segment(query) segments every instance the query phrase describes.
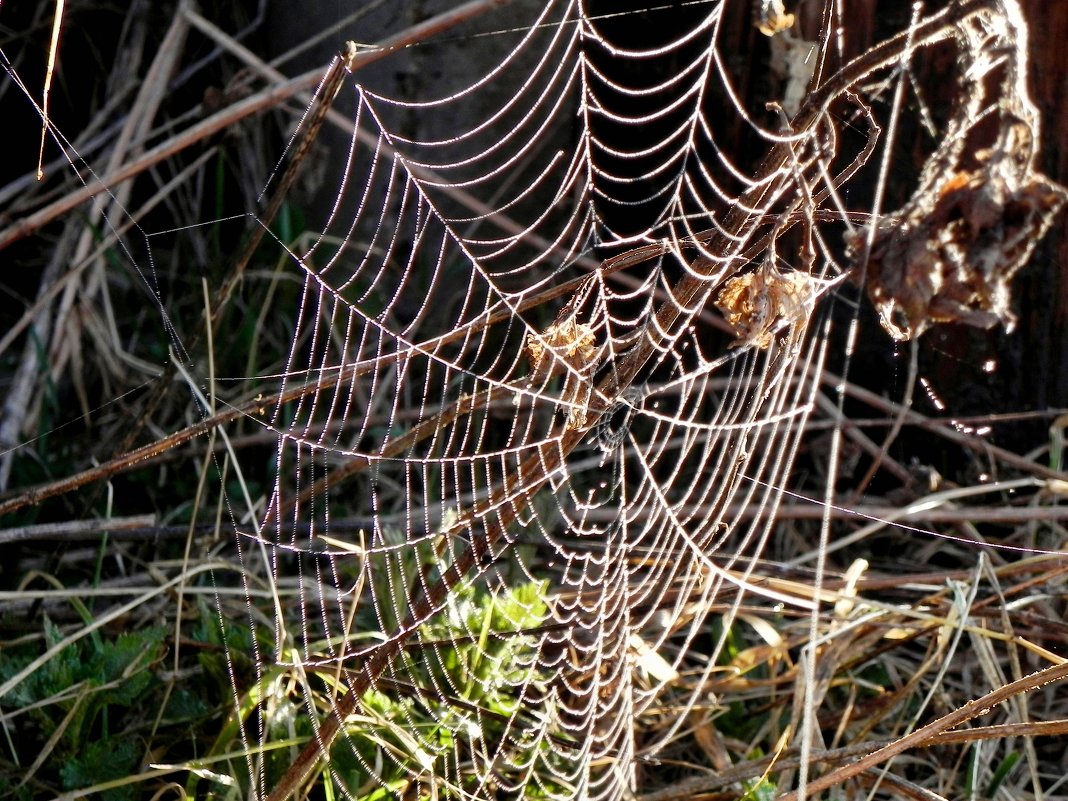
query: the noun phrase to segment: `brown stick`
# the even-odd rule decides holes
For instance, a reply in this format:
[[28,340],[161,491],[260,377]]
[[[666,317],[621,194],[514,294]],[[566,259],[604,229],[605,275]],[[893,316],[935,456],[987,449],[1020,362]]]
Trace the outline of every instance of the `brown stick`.
[[[316,68],[223,109],[196,125],[101,178],[95,177],[79,190],[67,194],[48,206],[0,231],[0,250],[20,239],[33,233],[56,218],[70,211],[83,202],[137,175],[161,161],[246,117],[277,105],[298,93],[313,88],[322,80],[322,68]],[[404,47],[417,43],[488,11],[508,4],[512,0],[471,0],[454,9],[435,16],[384,40],[375,48],[355,54],[349,63],[352,71],[379,60]]]
[[[967,703],[950,713],[868,754],[849,765],[841,767],[826,775],[808,782],[805,793],[809,796],[841,783],[863,771],[876,766],[911,748],[919,746],[929,740],[974,718],[988,713],[993,707],[1018,694],[1036,689],[1068,677],[1068,661],[1044,669],[1000,687],[981,697]],[[798,801],[798,793],[794,791],[780,796],[778,801]]]
[[[110,477],[156,457],[221,425],[241,417],[255,417],[265,407],[283,404],[371,372],[384,363],[395,364],[410,352],[415,352],[415,347],[351,365],[337,373],[268,398],[257,398],[242,405],[228,409],[132,451],[126,452],[81,473],[24,491],[0,503],[0,516]],[[423,350],[457,341],[490,327],[512,319],[515,312],[521,313],[568,294],[587,280],[587,276],[581,276],[570,281],[551,287],[516,304],[515,311],[507,309],[488,314],[482,319],[437,338],[420,343],[418,349]],[[606,275],[657,257],[665,251],[663,245],[649,245],[603,261],[599,269]]]
[[[776,760],[773,756],[745,763],[710,776],[702,776],[681,781],[674,785],[638,797],[638,801],[680,801],[764,774],[772,765],[779,770],[792,770],[800,766],[800,760],[796,755],[796,749],[791,749],[786,757]],[[922,748],[1022,736],[1056,736],[1068,733],[1068,719],[1038,722],[1005,724],[954,731],[941,732],[915,744]],[[840,763],[890,745],[883,740],[855,744],[827,751],[814,753],[812,759],[819,763]]]
[[843,386],[846,394],[890,414],[901,415],[904,422],[922,427],[946,439],[961,445],[981,455],[989,456],[1023,472],[1051,480],[1068,481],[1068,473],[1054,470],[993,444],[982,437],[961,432],[948,423],[930,418],[857,385],[844,382],[841,377],[824,369],[820,377],[823,383],[833,386]]
[[118,518],[78,520],[22,526],[0,530],[0,544],[43,539],[74,539],[85,538],[89,536],[98,537],[103,533],[113,533],[117,531],[140,530],[156,526],[156,515],[138,515]]

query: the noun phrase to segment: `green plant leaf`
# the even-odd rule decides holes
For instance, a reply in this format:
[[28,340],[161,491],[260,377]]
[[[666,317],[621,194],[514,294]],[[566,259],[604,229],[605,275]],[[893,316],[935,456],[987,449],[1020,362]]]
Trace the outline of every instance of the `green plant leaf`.
[[[75,790],[111,780],[128,776],[134,772],[140,753],[139,749],[131,739],[117,737],[104,739],[86,744],[79,755],[65,762],[60,771],[64,789]],[[100,797],[106,801],[126,801],[135,797],[135,787],[131,785],[103,791]]]

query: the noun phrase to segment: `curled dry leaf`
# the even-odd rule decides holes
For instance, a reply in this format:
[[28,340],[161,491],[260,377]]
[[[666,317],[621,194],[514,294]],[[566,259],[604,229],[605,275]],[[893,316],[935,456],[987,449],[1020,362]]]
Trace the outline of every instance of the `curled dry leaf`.
[[932,323],[959,322],[987,329],[1001,321],[1010,331],[1016,322],[1011,307],[1010,282],[1016,272],[1026,263],[1034,247],[1048,229],[1067,196],[1064,189],[1036,172],[1016,182],[999,170],[981,169],[956,173],[942,187],[931,206],[921,205],[902,219],[893,219],[876,231],[867,267],[868,294],[888,332],[897,339],[909,339],[924,332]]
[[755,23],[758,29],[762,34],[771,37],[794,26],[795,16],[791,13],[787,13],[783,0],[756,0],[755,7]]
[[769,347],[776,331],[784,324],[789,325],[792,336],[806,319],[814,303],[816,291],[814,278],[805,273],[796,271],[783,273],[771,268],[761,268],[754,272],[736,276],[728,280],[718,294],[715,303],[739,338],[735,346],[751,344],[762,350]]
[[561,372],[565,373],[561,399],[568,405],[567,428],[577,429],[585,425],[589,401],[592,389],[591,378],[598,362],[598,352],[595,333],[590,326],[577,321],[575,315],[566,311],[540,334],[527,334],[526,349],[531,365],[530,384],[540,384],[551,375]]
[[[1000,25],[999,20],[977,17],[959,24],[956,34],[962,57],[973,66],[958,73],[957,104],[946,126],[945,137],[925,163],[919,188],[905,206],[869,228],[854,233],[847,241],[854,258],[866,256],[862,279],[887,331],[898,340],[920,336],[932,323],[957,322],[985,328],[1001,323],[1011,330],[1015,323],[1009,285],[1068,198],[1068,191],[1034,170],[1040,129],[1038,111],[1027,92],[1025,28],[1012,37],[1005,31],[1007,46],[995,61],[989,51],[990,24]],[[985,115],[983,108],[993,112],[987,120],[998,124],[990,130],[980,130],[977,124]],[[971,146],[992,135],[993,145],[971,154]]]

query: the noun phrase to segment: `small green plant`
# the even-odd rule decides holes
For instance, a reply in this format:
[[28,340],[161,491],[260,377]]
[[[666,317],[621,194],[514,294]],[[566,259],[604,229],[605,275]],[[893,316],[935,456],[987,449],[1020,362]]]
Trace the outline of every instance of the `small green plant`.
[[766,777],[761,778],[744,782],[744,792],[741,797],[741,801],[771,801],[779,795],[779,789],[777,785]]
[[[216,613],[201,602],[199,622],[193,627],[190,645],[183,654],[181,683],[176,679],[168,646],[169,629],[154,627],[115,633],[98,631],[61,647],[66,635],[62,629],[45,616],[41,635],[4,648],[0,658],[0,684],[15,678],[50,649],[60,649],[14,685],[2,699],[7,746],[0,758],[0,799],[26,799],[102,786],[94,796],[109,801],[122,801],[142,797],[141,773],[159,758],[179,762],[187,760],[201,748],[197,741],[210,736],[220,703],[232,696],[230,675],[215,668],[224,648],[236,653],[251,637],[246,629],[229,623],[224,640]],[[90,614],[82,604],[75,604],[88,622]]]
[[[361,800],[374,801],[384,792],[418,784],[420,776],[450,776],[462,786],[439,786],[438,796],[460,797],[490,771],[489,760],[494,760],[493,769],[501,773],[525,769],[545,745],[533,740],[503,757],[477,743],[496,744],[517,738],[504,736],[521,712],[516,688],[536,683],[534,640],[524,632],[540,628],[547,615],[544,583],[527,583],[498,595],[468,587],[450,598],[445,612],[425,627],[423,641],[434,646],[405,653],[402,674],[409,678],[410,686],[392,687],[387,685],[366,694],[362,708],[365,719],[348,728],[348,737],[332,749],[333,775]],[[384,765],[375,782],[366,768]],[[450,760],[467,768],[449,769]]]
[[[437,798],[464,797],[491,773],[513,779],[537,761],[558,762],[559,748],[550,753],[545,737],[517,738],[514,728],[524,722],[518,687],[543,690],[543,678],[535,669],[536,641],[530,633],[544,624],[548,614],[545,582],[525,583],[498,595],[470,585],[452,595],[442,613],[422,627],[423,649],[412,649],[395,675],[405,675],[404,682],[381,681],[363,696],[357,713],[347,719],[344,735],[331,748],[329,765],[317,779],[326,798],[344,797],[368,801],[401,796],[420,788],[424,778],[435,777]],[[293,757],[289,748],[314,736],[306,709],[309,699],[319,715],[328,714],[333,701],[346,690],[346,666],[305,671],[303,682],[297,667],[270,667],[243,695],[216,743],[199,761],[186,789],[190,797],[204,792],[203,779],[210,780],[213,793],[246,794],[250,742],[239,742],[240,733],[261,729],[265,746],[263,780],[269,785],[281,777]],[[388,568],[383,557],[379,568],[396,571],[394,585],[409,572],[406,560],[390,560]],[[525,798],[537,798],[550,788],[528,781]],[[375,640],[384,632],[361,629],[357,637]],[[499,742],[514,743],[507,755],[494,750]],[[382,581],[378,588],[385,593],[390,583]],[[299,662],[296,653],[283,658]]]
[[[6,793],[18,798],[27,797],[38,783],[73,790],[134,774],[144,750],[139,724],[150,717],[150,707],[162,687],[156,671],[165,652],[163,629],[151,628],[110,637],[87,637],[67,646],[13,688],[4,701],[17,736],[10,739],[10,762],[3,766]],[[42,642],[11,649],[0,662],[0,681],[9,680],[36,658]],[[44,649],[53,648],[65,638],[60,629],[45,617],[43,636]],[[117,801],[135,797],[130,786],[107,791],[100,797]]]

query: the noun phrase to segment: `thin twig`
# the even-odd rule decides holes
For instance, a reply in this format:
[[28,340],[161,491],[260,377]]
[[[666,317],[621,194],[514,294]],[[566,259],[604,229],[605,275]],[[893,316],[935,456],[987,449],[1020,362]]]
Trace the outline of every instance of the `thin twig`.
[[90,537],[98,538],[101,534],[131,529],[141,529],[154,526],[156,522],[155,515],[137,515],[137,516],[96,520],[80,520],[22,526],[0,530],[0,545],[15,542],[49,539],[76,539]]
[[[828,774],[809,781],[806,790],[809,795],[840,784],[863,771],[881,764],[886,761],[974,718],[987,714],[992,708],[1021,693],[1031,691],[1068,677],[1068,661],[1044,669],[1007,684],[965,704],[952,712],[862,757],[850,765],[838,768]],[[797,792],[790,792],[779,797],[779,801],[798,801]]]
[[[229,106],[103,177],[94,176],[79,190],[66,194],[55,202],[33,214],[21,219],[0,232],[0,250],[34,232],[58,217],[72,210],[86,200],[107,191],[160,162],[247,117],[278,105],[296,94],[314,88],[322,78],[322,68],[316,68]],[[508,4],[512,0],[472,0],[456,8],[433,17],[379,43],[376,47],[358,52],[350,62],[353,71],[386,57],[392,53],[464,22],[477,15]]]

